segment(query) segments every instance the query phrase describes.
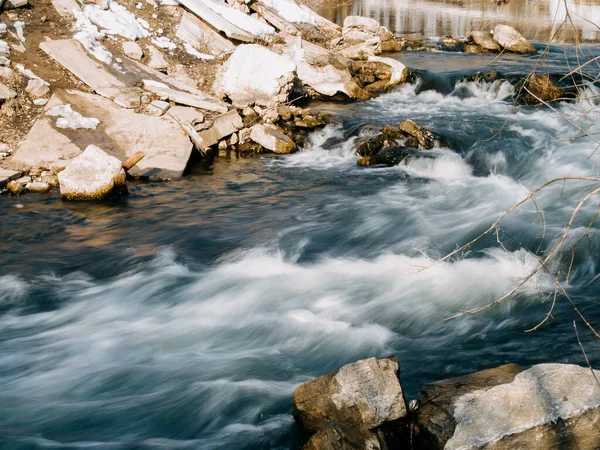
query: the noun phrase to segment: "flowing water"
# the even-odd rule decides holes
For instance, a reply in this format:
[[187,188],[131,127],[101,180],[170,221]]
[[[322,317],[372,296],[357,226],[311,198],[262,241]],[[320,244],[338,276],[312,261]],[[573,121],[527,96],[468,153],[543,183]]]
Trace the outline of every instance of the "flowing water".
[[[504,250],[492,235],[451,261],[420,270],[486,229],[499,215],[539,185],[557,176],[597,175],[595,145],[590,139],[566,140],[580,133],[557,114],[565,114],[581,128],[600,133],[597,106],[592,100],[560,105],[556,109],[513,107],[513,86],[505,82],[479,83],[460,80],[481,68],[524,75],[536,61],[530,57],[506,55],[494,63],[494,56],[450,53],[406,53],[397,56],[420,73],[419,81],[368,102],[353,105],[323,104],[314,106],[337,115],[343,123],[314,133],[305,149],[291,156],[217,160],[211,173],[195,168],[182,180],[166,183],[132,183],[129,197],[104,203],[65,202],[55,193],[0,198],[0,449],[290,449],[299,438],[291,414],[292,390],[301,383],[357,359],[394,354],[400,359],[402,382],[408,399],[415,398],[422,383],[508,363],[584,362],[573,329],[574,311],[564,299],[558,301],[552,318],[536,332],[524,333],[543,319],[550,305],[551,279],[535,276],[514,298],[481,313],[444,321],[462,309],[483,306],[506,293],[537,264],[534,256],[519,245],[546,250],[552,247],[579,199],[596,186],[582,182],[561,183],[538,194],[538,205],[544,209],[545,226],[533,203],[525,204],[502,222]],[[353,146],[363,124],[395,124],[408,117],[444,136],[452,145],[431,150],[432,157],[393,168],[358,168]],[[590,322],[600,327],[598,287],[600,235],[593,225],[585,242],[576,249],[568,293]],[[595,198],[582,207],[571,233],[572,241],[582,236],[599,203]],[[600,365],[600,342],[579,322],[580,335],[593,365]],[[558,45],[548,56],[551,70],[565,70],[565,52],[575,62],[574,48]],[[598,88],[587,87],[587,96],[600,95]]]

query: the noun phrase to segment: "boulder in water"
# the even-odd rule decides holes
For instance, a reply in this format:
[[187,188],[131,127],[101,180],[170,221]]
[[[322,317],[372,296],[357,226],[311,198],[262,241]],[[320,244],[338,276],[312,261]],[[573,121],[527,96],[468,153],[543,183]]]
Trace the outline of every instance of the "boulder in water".
[[472,31],[470,34],[470,38],[479,46],[485,50],[492,52],[497,52],[501,51],[500,45],[495,41],[493,36],[491,32],[487,31]]
[[590,450],[600,448],[600,434],[597,427],[600,422],[600,386],[596,378],[600,378],[600,371],[595,371],[595,379],[589,368],[564,364],[541,364],[524,371],[515,365],[507,365],[458,378],[425,385],[419,399],[421,406],[417,421],[419,432],[418,438],[423,448],[453,450],[464,448],[474,449],[499,450],[520,448],[534,450],[551,449]]
[[528,91],[525,95],[525,100],[527,103],[554,102],[563,99],[567,99],[567,97],[572,97],[572,93],[567,92],[566,90],[562,88],[547,74],[537,75],[539,74],[533,74],[528,78],[526,86]]
[[407,413],[402,389],[398,378],[399,364],[396,356],[380,359],[372,358],[351,363],[331,373],[322,376],[301,385],[294,392],[294,416],[307,430],[316,431],[323,429],[328,422],[336,422],[358,428],[371,429],[386,423],[405,417]]
[[430,131],[422,127],[415,122],[411,120],[405,120],[399,124],[399,128],[404,132],[416,138],[418,142],[420,147],[424,149],[432,149],[435,144],[435,135]]
[[109,155],[97,146],[90,145],[78,156],[73,159],[65,169],[58,174],[61,196],[71,200],[99,200],[112,194],[126,192],[126,174],[119,159]]
[[282,129],[274,125],[266,124],[259,124],[261,125],[256,125],[251,128],[250,139],[264,148],[278,154],[286,154],[294,152],[297,150],[297,146],[290,137],[285,134]]
[[236,107],[243,108],[252,104],[269,107],[286,102],[293,85],[295,77],[296,65],[291,59],[284,55],[279,55],[260,45],[251,44],[238,46],[230,58],[219,70],[213,87],[215,92],[222,97],[228,97]]
[[520,53],[535,53],[536,49],[517,31],[513,28],[507,25],[500,24],[495,26],[493,34],[493,38],[500,46],[509,51]]

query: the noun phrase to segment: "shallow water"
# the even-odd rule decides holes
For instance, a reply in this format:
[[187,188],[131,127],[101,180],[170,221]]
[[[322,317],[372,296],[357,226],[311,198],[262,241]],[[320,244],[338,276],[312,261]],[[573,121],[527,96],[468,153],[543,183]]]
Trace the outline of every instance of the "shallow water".
[[599,0],[574,1],[552,0],[510,0],[504,1],[478,0],[349,0],[345,2],[339,2],[342,6],[330,7],[329,2],[324,1],[320,12],[329,19],[342,25],[345,16],[356,15],[372,17],[391,30],[409,37],[424,38],[452,36],[463,37],[473,30],[492,30],[497,23],[506,23],[515,27],[529,40],[546,43],[550,41],[565,43],[573,43],[579,41],[600,42],[600,29],[596,26],[600,21],[600,4]]
[[[279,158],[218,159],[211,174],[196,168],[184,179],[169,183],[132,183],[129,197],[106,203],[63,202],[56,194],[0,198],[0,447],[8,449],[53,448],[175,449],[292,449],[298,435],[291,416],[291,393],[298,384],[357,359],[394,354],[401,360],[401,378],[408,399],[415,398],[422,383],[507,363],[584,362],[573,331],[571,307],[561,299],[551,320],[535,333],[523,332],[540,322],[549,308],[550,279],[535,276],[513,299],[481,314],[445,321],[462,309],[483,306],[507,292],[536,265],[534,255],[519,247],[550,249],[578,200],[593,187],[589,183],[573,182],[556,186],[538,195],[538,205],[544,208],[546,227],[530,202],[503,221],[505,251],[491,236],[454,261],[419,270],[485,230],[500,214],[543,182],[558,176],[595,174],[599,156],[590,140],[562,140],[579,133],[554,112],[544,108],[515,108],[509,100],[514,88],[506,83],[474,83],[459,80],[481,68],[525,74],[535,60],[510,55],[495,63],[490,55],[412,53],[399,55],[406,64],[419,70],[421,82],[358,105],[321,104],[316,107],[336,114],[344,124],[315,133],[303,152]],[[434,130],[454,144],[430,151],[435,157],[392,168],[358,168],[352,145],[363,124],[395,124],[408,117]],[[576,250],[569,294],[593,325],[600,325],[598,304],[599,232],[593,225],[588,241]],[[581,102],[557,106],[581,127],[598,132],[600,125],[593,103]],[[599,206],[597,199],[585,205],[575,223],[571,238],[580,237]],[[600,342],[579,322],[582,339],[593,365],[600,365]],[[550,55],[549,67],[565,69],[564,52],[574,58],[572,47],[556,47]]]

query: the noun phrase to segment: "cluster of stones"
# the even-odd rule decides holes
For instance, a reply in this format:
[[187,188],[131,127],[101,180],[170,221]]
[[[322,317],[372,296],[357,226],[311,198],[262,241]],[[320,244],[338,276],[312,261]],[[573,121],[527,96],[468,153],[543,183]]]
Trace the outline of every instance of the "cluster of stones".
[[600,448],[600,434],[597,427],[600,422],[600,371],[593,371],[586,367],[564,364],[540,364],[524,370],[514,363],[456,378],[425,384],[417,400],[406,403],[400,381],[398,360],[394,356],[381,359],[372,358],[355,362],[299,386],[294,392],[294,417],[310,436],[303,448],[307,450],[325,449],[330,450],[408,448],[419,450],[447,450],[470,449],[503,450],[516,449],[545,450],[549,449],[590,450]]

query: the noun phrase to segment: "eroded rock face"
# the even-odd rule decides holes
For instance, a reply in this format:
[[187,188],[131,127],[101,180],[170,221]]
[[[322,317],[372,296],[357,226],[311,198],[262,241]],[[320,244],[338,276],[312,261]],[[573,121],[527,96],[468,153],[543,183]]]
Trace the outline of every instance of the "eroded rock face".
[[98,200],[104,198],[113,193],[126,191],[126,175],[120,160],[106,153],[98,147],[90,145],[65,168],[58,176],[61,195],[69,200]]
[[213,87],[218,96],[230,98],[236,108],[243,108],[252,104],[268,107],[287,101],[295,77],[296,65],[291,59],[284,55],[279,55],[260,45],[251,44],[238,46],[235,51],[227,62],[222,66],[217,74],[215,83]]
[[[419,436],[423,448],[454,450],[467,448],[472,449],[499,450],[520,448],[536,450],[557,449],[590,450],[600,448],[600,434],[597,427],[600,422],[600,388],[589,368],[562,364],[541,364],[521,372],[517,366],[509,365],[476,373],[468,376],[425,385],[420,397],[421,407],[418,418]],[[600,371],[596,371],[596,377],[600,379]]]
[[520,53],[535,53],[536,49],[517,31],[513,28],[507,25],[500,24],[495,26],[493,34],[493,38],[500,46],[509,51]]
[[395,356],[381,359],[372,358],[349,364],[333,372],[310,381],[298,387],[294,392],[294,415],[307,430],[317,431],[325,427],[326,423],[333,421],[361,428],[370,429],[406,416],[406,408],[402,390],[398,377],[399,364]]

